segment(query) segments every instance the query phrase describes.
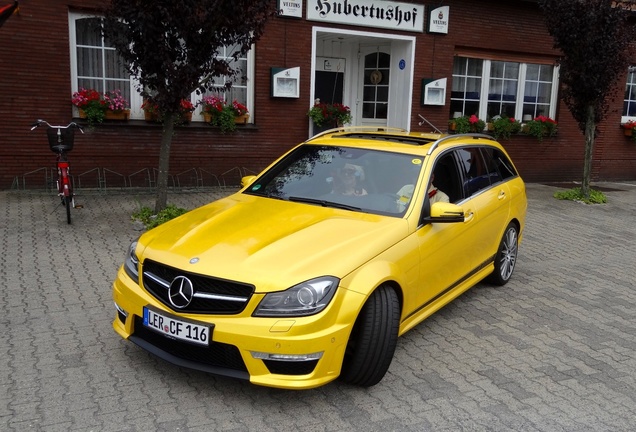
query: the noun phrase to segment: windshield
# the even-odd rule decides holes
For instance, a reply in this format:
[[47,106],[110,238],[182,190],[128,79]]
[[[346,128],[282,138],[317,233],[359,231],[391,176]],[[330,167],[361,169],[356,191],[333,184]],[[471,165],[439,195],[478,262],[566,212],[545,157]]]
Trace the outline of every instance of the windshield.
[[424,159],[420,156],[347,147],[303,145],[292,152],[260,177],[244,192],[248,194],[356,211],[395,216],[401,216],[406,211]]

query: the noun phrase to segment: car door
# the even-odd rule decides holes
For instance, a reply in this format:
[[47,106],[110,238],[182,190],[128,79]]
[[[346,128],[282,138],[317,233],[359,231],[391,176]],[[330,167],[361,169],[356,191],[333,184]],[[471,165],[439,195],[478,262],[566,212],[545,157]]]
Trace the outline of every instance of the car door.
[[[418,283],[411,302],[405,302],[405,308],[410,308],[406,314],[413,314],[430,305],[463,281],[469,272],[472,265],[470,254],[471,247],[466,247],[467,238],[471,233],[474,220],[474,210],[471,202],[464,200],[462,189],[462,181],[455,155],[452,150],[440,154],[434,162],[432,169],[426,173],[426,180],[424,184],[427,191],[433,177],[435,186],[449,196],[449,201],[461,206],[466,215],[466,221],[459,223],[425,223],[415,233],[419,249],[420,263]],[[422,214],[426,216],[430,213],[430,200],[427,194],[423,202]]]
[[483,146],[467,146],[456,150],[460,166],[461,173],[464,179],[464,193],[474,212],[474,220],[470,231],[467,236],[466,246],[470,257],[471,271],[475,272],[492,262],[503,232],[509,221],[510,207],[510,191],[508,183],[503,180],[497,170],[493,160],[494,148]]

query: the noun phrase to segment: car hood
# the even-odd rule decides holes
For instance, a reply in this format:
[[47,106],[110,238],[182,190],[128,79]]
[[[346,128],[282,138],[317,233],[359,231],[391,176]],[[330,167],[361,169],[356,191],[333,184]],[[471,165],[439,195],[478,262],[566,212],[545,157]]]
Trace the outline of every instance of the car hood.
[[328,208],[313,205],[252,196],[238,193],[187,213],[148,232],[140,238],[138,252],[142,260],[151,259],[185,271],[254,284],[259,292],[280,290],[315,277],[329,275],[341,278],[405,237],[408,231],[407,221],[403,219]]

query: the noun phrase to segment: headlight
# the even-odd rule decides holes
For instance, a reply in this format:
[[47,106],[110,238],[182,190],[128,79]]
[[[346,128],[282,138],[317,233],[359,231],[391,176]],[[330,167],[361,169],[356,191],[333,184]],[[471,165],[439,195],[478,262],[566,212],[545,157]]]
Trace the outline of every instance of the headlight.
[[326,276],[310,280],[299,284],[284,291],[270,293],[265,296],[256,309],[253,315],[258,317],[305,316],[316,314],[325,308],[333,297],[340,280],[338,278]]
[[124,269],[127,275],[138,284],[139,278],[139,261],[137,257],[135,252],[137,244],[137,241],[134,241],[130,246],[125,261],[124,265]]

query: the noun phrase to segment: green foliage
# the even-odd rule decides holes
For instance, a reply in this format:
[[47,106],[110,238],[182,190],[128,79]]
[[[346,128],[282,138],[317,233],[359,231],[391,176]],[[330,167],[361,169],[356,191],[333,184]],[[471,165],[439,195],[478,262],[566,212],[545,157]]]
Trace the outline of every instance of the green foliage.
[[559,191],[554,193],[553,197],[562,200],[567,200],[583,202],[587,204],[599,204],[606,203],[607,199],[605,195],[601,192],[596,190],[590,189],[589,192],[589,196],[585,196],[582,192],[581,188],[577,187],[566,191]]
[[542,141],[544,137],[551,137],[555,135],[557,131],[557,122],[552,119],[548,117],[543,116],[539,116],[534,119],[525,123],[524,132],[529,135],[536,137],[540,141]]
[[236,130],[235,113],[231,106],[224,105],[222,109],[211,116],[210,124],[219,128],[222,133],[232,132]]
[[573,116],[577,121],[583,133],[590,114],[596,124],[604,118],[607,111],[607,101],[621,89],[615,85],[617,79],[625,74],[630,63],[629,47],[635,36],[634,25],[628,20],[631,14],[629,2],[616,2],[605,0],[540,0],[539,4],[544,13],[545,20],[549,33],[554,37],[554,47],[561,51],[560,68],[561,95]]
[[464,116],[453,119],[449,121],[449,126],[454,127],[454,131],[459,134],[466,133],[474,132],[479,133],[483,132],[486,125],[485,121],[481,120],[475,115],[469,116]]
[[142,207],[137,211],[132,214],[132,219],[135,220],[141,221],[147,229],[151,229],[186,213],[188,210],[174,206],[176,205],[171,204],[156,214],[148,207]]
[[307,114],[316,126],[320,127],[324,125],[335,127],[346,124],[351,123],[352,119],[350,108],[340,103],[329,104],[318,102],[309,110]]
[[493,127],[493,134],[496,140],[503,139],[505,140],[510,139],[511,135],[518,133],[521,129],[521,123],[513,118],[512,118],[502,116],[497,118],[492,121]]

